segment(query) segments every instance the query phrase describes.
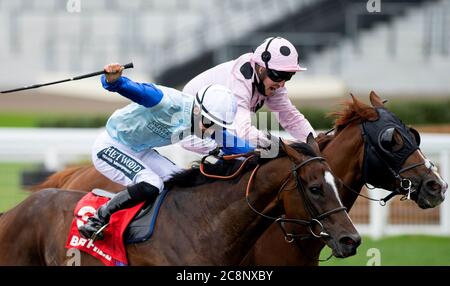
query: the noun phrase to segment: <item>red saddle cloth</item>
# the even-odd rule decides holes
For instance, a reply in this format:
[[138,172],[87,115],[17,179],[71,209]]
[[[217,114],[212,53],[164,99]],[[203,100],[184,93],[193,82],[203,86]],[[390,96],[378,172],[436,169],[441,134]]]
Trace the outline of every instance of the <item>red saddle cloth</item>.
[[144,204],[143,202],[131,208],[121,210],[115,213],[111,216],[109,225],[103,230],[104,238],[101,240],[97,240],[94,242],[90,239],[86,239],[79,234],[78,227],[86,222],[88,217],[93,216],[98,208],[109,200],[109,198],[95,195],[91,191],[79,201],[74,211],[75,218],[72,223],[68,239],[66,243],[66,248],[75,248],[85,252],[99,259],[107,266],[121,266],[128,265],[127,257],[123,240],[123,235],[128,225],[136,214]]

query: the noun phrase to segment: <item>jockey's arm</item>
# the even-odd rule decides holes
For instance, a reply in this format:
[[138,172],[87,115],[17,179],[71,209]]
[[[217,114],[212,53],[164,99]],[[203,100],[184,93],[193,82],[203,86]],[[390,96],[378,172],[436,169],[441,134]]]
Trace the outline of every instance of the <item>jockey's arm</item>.
[[236,117],[235,116],[236,134],[241,138],[247,138],[250,143],[258,149],[270,148],[272,142],[271,141],[267,131],[262,131],[257,128],[251,124],[251,112],[246,108],[238,106]]
[[131,80],[126,77],[121,76],[115,81],[110,83],[106,81],[105,75],[102,75],[101,79],[102,85],[105,89],[112,92],[116,92],[125,97],[137,103],[146,107],[151,107],[156,105],[162,100],[163,96],[163,92],[153,84],[149,83],[138,83]]
[[254,151],[255,148],[246,140],[243,139],[224,129],[218,136],[214,133],[212,137],[216,142],[224,155],[237,154],[242,154]]
[[310,123],[300,111],[293,105],[288,97],[286,89],[284,89],[282,93],[269,98],[266,102],[267,107],[274,113],[280,124],[293,138],[297,141],[305,142],[307,137],[309,133],[313,133],[314,137],[316,137],[316,134]]
[[240,154],[247,153],[255,150],[247,141],[246,141],[227,131],[222,131],[217,137],[215,132],[209,137],[202,139],[194,135],[188,136],[179,142],[180,146],[185,149],[196,153],[203,154],[207,154],[213,151],[218,148],[220,149],[221,155]]

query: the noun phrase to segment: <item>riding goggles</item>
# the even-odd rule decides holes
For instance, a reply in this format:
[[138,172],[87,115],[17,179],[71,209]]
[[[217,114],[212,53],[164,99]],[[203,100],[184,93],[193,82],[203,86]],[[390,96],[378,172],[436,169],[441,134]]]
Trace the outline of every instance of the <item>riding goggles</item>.
[[267,74],[270,79],[275,82],[288,81],[290,80],[295,73],[295,72],[278,71],[271,69],[267,69]]

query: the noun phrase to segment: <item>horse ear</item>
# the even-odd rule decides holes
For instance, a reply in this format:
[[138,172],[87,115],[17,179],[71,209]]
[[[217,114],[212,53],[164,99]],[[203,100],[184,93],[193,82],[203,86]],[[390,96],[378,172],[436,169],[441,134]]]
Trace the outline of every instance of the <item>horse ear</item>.
[[312,132],[310,132],[307,138],[306,142],[313,150],[317,155],[320,155],[320,149],[314,137]]
[[296,161],[298,157],[299,156],[297,151],[295,149],[288,145],[284,143],[284,142],[280,137],[279,144],[280,142],[280,147],[285,151],[288,156]]
[[352,94],[350,94],[352,98],[353,102],[353,110],[361,117],[365,119],[370,121],[377,120],[378,118],[378,114],[379,113],[375,112],[374,108],[360,101]]
[[350,95],[354,104],[357,105],[359,104],[359,102],[356,98],[351,92]]
[[352,99],[355,112],[361,115],[363,112],[363,105],[351,92],[350,95]]
[[384,104],[380,97],[373,91],[371,91],[370,94],[370,101],[373,107],[384,107]]

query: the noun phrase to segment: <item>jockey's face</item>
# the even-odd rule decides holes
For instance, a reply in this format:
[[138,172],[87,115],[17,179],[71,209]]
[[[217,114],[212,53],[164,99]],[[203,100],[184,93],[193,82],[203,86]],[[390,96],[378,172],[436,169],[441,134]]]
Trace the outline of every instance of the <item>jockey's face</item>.
[[214,133],[215,129],[214,130],[214,125],[207,127],[203,124],[202,125],[202,120],[199,120],[199,129],[200,129],[202,134],[202,138],[211,137],[212,133]]
[[285,86],[285,81],[277,82],[272,81],[269,77],[266,76],[263,82],[265,87],[265,93],[267,97],[273,96],[276,90],[280,88]]
[[194,107],[193,111],[194,127],[194,135],[195,135],[200,138],[204,138],[211,137],[212,133],[214,133],[214,128],[216,125],[200,114],[200,110],[198,107]]
[[257,69],[258,75],[259,77],[263,82],[265,90],[265,94],[268,98],[269,97],[274,95],[276,90],[280,88],[285,86],[286,81],[285,80],[279,81],[281,82],[276,82],[270,79],[267,74],[267,70],[265,68],[258,66]]

